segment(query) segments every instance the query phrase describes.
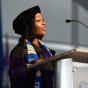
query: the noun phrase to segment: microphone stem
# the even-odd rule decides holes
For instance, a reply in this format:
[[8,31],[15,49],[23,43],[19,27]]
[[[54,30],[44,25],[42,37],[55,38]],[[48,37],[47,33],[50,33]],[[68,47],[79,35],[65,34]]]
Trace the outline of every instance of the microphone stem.
[[72,21],[74,22],[78,22],[85,26],[87,29],[88,27],[86,25],[79,21],[75,20]]

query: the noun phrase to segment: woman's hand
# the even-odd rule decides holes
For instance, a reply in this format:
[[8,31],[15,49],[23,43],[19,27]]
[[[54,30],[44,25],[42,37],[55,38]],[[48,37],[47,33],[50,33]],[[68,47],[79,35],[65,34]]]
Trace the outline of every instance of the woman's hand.
[[38,60],[35,62],[40,62],[44,60]]

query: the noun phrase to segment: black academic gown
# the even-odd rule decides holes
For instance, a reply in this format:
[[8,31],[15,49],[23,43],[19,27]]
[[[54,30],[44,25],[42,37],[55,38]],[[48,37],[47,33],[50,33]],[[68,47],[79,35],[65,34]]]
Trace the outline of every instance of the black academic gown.
[[[17,44],[11,52],[10,57],[9,71],[9,75],[11,84],[11,88],[34,88],[35,81],[36,75],[36,70],[34,69],[29,69],[31,70],[27,69],[26,63],[27,65],[27,47],[25,43],[26,42],[21,42]],[[42,88],[51,88],[47,86],[48,83],[49,85],[50,79],[51,81],[52,79],[53,73],[54,72],[48,71],[48,75],[46,71],[41,71],[42,84]],[[37,51],[39,50],[40,49],[37,50],[36,46],[34,45],[33,45],[35,49],[36,52],[38,53],[39,58],[40,57],[43,55],[39,55],[39,53]],[[55,51],[51,50],[50,50],[53,56],[55,53]],[[47,79],[46,75],[50,76],[50,75],[52,76],[48,79]],[[52,86],[52,84],[53,86],[52,81],[51,82],[50,85]],[[48,81],[46,83],[46,78]],[[50,87],[52,88],[53,88],[53,87]]]

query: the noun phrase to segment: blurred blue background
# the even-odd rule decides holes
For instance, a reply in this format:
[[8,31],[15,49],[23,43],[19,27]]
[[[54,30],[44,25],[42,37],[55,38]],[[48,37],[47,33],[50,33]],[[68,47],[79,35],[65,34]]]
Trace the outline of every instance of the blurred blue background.
[[[18,42],[18,40],[20,36],[14,33],[12,25],[12,23],[14,19],[18,14],[24,10],[36,5],[39,5],[41,9],[42,14],[45,21],[46,22],[47,32],[43,39],[47,46],[55,50],[56,51],[56,55],[60,54],[67,51],[71,50],[75,48],[83,48],[88,49],[88,28],[85,27],[79,23],[71,23],[67,24],[65,21],[67,20],[65,19],[71,19],[78,20],[82,22],[86,25],[88,26],[88,0],[0,0],[0,56],[0,73],[1,71],[0,76],[3,78],[1,79],[0,80],[1,82],[0,86],[3,85],[3,88],[10,88],[10,84],[8,80],[9,80],[8,75],[8,61],[10,52],[13,48]],[[2,88],[1,86],[0,88]],[[2,76],[3,75],[5,76]]]

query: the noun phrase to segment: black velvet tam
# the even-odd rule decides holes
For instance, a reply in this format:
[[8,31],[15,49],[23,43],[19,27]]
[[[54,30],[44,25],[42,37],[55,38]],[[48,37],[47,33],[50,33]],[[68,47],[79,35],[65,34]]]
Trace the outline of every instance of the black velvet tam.
[[25,32],[25,28],[26,28],[28,24],[35,15],[35,14],[40,13],[41,13],[39,6],[35,6],[33,7],[28,9],[19,14],[14,20],[13,23],[13,29],[15,32],[16,33],[20,35],[21,35]]

